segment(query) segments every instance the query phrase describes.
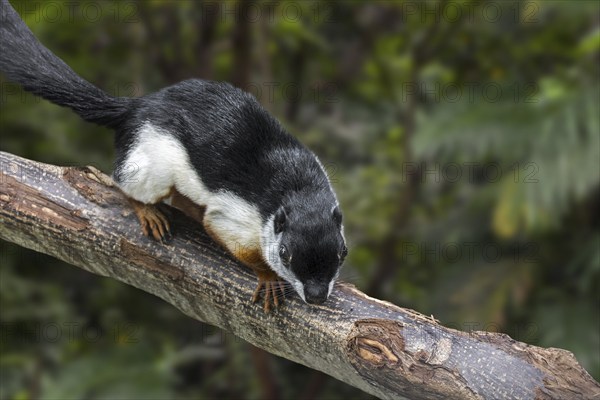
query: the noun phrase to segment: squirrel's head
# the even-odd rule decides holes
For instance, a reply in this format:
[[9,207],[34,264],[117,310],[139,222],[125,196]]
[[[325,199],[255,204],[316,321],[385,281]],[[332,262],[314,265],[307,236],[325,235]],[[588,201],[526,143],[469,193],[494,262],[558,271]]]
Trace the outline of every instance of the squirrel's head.
[[263,229],[263,248],[265,252],[265,257],[273,270],[282,278],[289,282],[304,301],[311,304],[322,304],[330,295],[342,264],[347,254],[347,249],[343,235],[342,216],[339,205],[325,209],[315,210],[315,207],[305,207],[281,206],[271,217]]

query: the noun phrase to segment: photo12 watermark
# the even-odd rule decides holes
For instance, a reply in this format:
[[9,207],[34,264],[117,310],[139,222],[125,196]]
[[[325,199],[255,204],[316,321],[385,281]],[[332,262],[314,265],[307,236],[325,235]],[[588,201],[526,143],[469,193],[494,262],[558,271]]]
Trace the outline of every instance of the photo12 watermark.
[[468,333],[473,336],[478,336],[479,334],[496,333],[506,334],[513,338],[518,338],[518,340],[528,343],[534,342],[539,339],[540,330],[538,325],[532,322],[528,323],[520,323],[507,325],[494,321],[485,322],[479,321],[466,321],[458,323],[450,321],[451,322],[442,322],[445,327]]
[[36,104],[42,101],[42,97],[35,96],[24,90],[20,84],[12,83],[13,82],[2,81],[0,84],[0,106],[3,106],[11,101],[17,102],[21,104]]
[[431,103],[458,103],[460,102],[469,104],[482,103],[498,103],[502,102],[523,103],[539,103],[540,99],[538,96],[540,89],[537,82],[514,82],[509,84],[505,83],[501,84],[494,81],[480,82],[474,81],[470,81],[458,83],[452,82],[445,83],[437,82],[412,82],[408,81],[402,83],[400,87],[400,99],[404,102],[408,101],[410,97],[419,96],[426,98]]
[[250,93],[262,104],[274,104],[280,102],[308,102],[320,104],[329,104],[341,102],[339,95],[339,86],[336,82],[322,81],[307,85],[302,85],[298,82],[290,81],[285,82],[279,81],[264,81],[260,82],[248,82],[246,90]]
[[412,20],[424,23],[428,22],[441,23],[456,23],[463,21],[468,23],[481,22],[493,24],[508,20],[513,22],[528,23],[538,23],[541,10],[541,5],[536,1],[524,1],[509,0],[505,1],[479,1],[471,2],[453,1],[441,2],[415,1],[397,2],[396,7],[400,9],[401,21],[406,22]]
[[53,322],[26,322],[0,322],[0,343],[3,345],[18,343],[28,344],[37,343],[56,343],[61,342],[72,343],[76,342],[97,343],[103,341],[110,341],[114,343],[125,344],[131,344],[138,343],[140,339],[138,336],[139,327],[135,324],[128,322],[115,323],[107,328],[103,328],[80,322],[69,321]]
[[448,184],[467,183],[472,184],[497,183],[506,178],[510,179],[513,183],[530,184],[536,184],[540,182],[539,177],[539,173],[540,169],[538,164],[534,162],[518,162],[505,166],[497,162],[474,162],[450,162],[446,163],[432,162],[406,162],[401,165],[401,182],[405,183],[410,180],[416,178],[418,182],[423,184],[430,183],[444,183]]
[[414,259],[419,263],[438,263],[442,262],[447,264],[462,263],[472,264],[482,261],[486,263],[497,263],[503,261],[509,260],[516,264],[519,263],[539,263],[540,246],[538,242],[529,242],[521,244],[517,246],[505,246],[495,242],[466,241],[464,242],[417,242],[403,241],[400,246],[401,252],[401,262],[409,262]]
[[140,3],[137,1],[97,1],[83,2],[70,0],[62,1],[27,1],[14,3],[13,6],[17,12],[22,18],[35,23],[73,23],[77,21],[83,21],[89,23],[95,23],[107,21],[111,21],[119,23],[136,23],[140,21]]
[[[488,1],[466,2],[454,1],[442,2],[408,1],[401,2],[391,0],[379,2],[397,22],[403,24],[413,22],[422,23],[481,23],[496,24],[508,21],[517,22],[521,24],[536,24],[542,21],[543,4],[537,1]],[[334,1],[285,1],[281,0],[258,2],[203,1],[196,2],[190,1],[174,2],[178,7],[195,13],[199,23],[204,24],[216,21],[220,23],[258,23],[262,22],[291,24],[298,23],[325,24],[340,23],[344,21],[338,10],[338,3]],[[84,21],[92,23],[109,20],[122,23],[137,23],[143,19],[141,8],[149,6],[139,1],[98,0],[94,1],[54,0],[33,0],[16,3],[13,6],[20,15],[36,23],[71,23],[77,21]],[[365,14],[369,12],[369,3],[362,5]]]

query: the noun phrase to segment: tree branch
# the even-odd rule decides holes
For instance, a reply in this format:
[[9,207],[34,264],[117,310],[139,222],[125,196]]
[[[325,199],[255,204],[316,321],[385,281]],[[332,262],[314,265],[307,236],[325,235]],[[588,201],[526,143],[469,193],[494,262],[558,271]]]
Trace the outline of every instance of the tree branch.
[[369,297],[348,284],[338,284],[329,300],[322,306],[308,306],[294,295],[288,296],[282,308],[265,315],[261,307],[249,302],[255,286],[255,277],[210,240],[199,224],[187,219],[176,210],[172,210],[175,237],[170,244],[160,244],[142,236],[136,219],[126,201],[116,188],[110,186],[110,179],[93,168],[63,168],[31,161],[0,151],[0,238],[51,255],[96,274],[113,278],[159,296],[192,318],[218,326],[265,350],[323,372],[381,398],[445,399],[516,398],[583,398],[590,399],[600,395],[600,387],[578,363],[570,352],[558,349],[545,349],[518,342],[503,334],[479,332],[466,333],[443,327],[431,319],[412,311]]

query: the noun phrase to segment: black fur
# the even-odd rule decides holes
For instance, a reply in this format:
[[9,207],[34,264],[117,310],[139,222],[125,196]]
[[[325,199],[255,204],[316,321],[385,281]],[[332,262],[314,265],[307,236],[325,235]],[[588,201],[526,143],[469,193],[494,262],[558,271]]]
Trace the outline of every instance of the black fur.
[[321,303],[327,298],[328,284],[335,276],[344,260],[345,254],[345,243],[340,231],[340,227],[331,212],[331,206],[327,208],[323,207],[327,203],[327,199],[319,199],[320,195],[303,191],[290,196],[283,202],[290,211],[287,214],[286,228],[283,232],[281,242],[292,256],[291,263],[285,267],[291,268],[297,278],[304,284],[306,300],[310,303]]
[[[222,189],[233,192],[258,207],[263,219],[272,215],[283,202],[286,194],[307,190],[313,195],[312,201],[323,202],[322,206],[331,209],[336,202],[327,178],[313,154],[291,135],[284,130],[277,120],[267,113],[253,96],[226,83],[197,80],[187,80],[141,98],[136,108],[130,113],[128,121],[118,135],[123,142],[131,143],[137,127],[148,121],[175,136],[185,147],[192,163],[207,188],[213,192]],[[117,145],[118,157],[124,160],[127,152],[118,149],[127,147]],[[119,162],[115,176],[120,176]]]
[[22,85],[24,89],[48,100],[56,104],[70,108],[87,121],[115,128],[125,117],[131,105],[131,99],[123,98],[114,98],[77,75],[74,71],[55,55],[40,43],[6,0],[0,0],[0,69],[9,79]]
[[317,301],[324,282],[329,282],[336,273],[340,263],[339,255],[344,246],[340,231],[341,213],[333,210],[337,202],[327,177],[313,154],[283,128],[276,119],[267,113],[253,96],[226,83],[197,80],[187,80],[150,95],[135,99],[113,97],[83,79],[38,41],[6,0],[0,0],[1,11],[0,32],[0,69],[10,79],[21,84],[27,90],[60,105],[70,108],[86,120],[115,129],[115,180],[122,182],[129,172],[124,162],[141,126],[148,122],[175,136],[184,146],[195,169],[208,189],[212,191],[225,190],[232,192],[257,207],[264,222],[279,209],[283,210],[283,220],[277,220],[285,242],[292,254],[291,268],[303,283],[315,282],[311,289]]

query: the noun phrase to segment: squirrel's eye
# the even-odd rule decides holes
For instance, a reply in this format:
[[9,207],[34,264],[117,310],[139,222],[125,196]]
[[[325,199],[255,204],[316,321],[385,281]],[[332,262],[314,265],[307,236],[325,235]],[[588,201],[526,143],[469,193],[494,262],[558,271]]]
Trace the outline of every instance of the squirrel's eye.
[[282,261],[287,264],[290,262],[291,258],[291,257],[285,245],[281,245],[279,249],[279,255]]

